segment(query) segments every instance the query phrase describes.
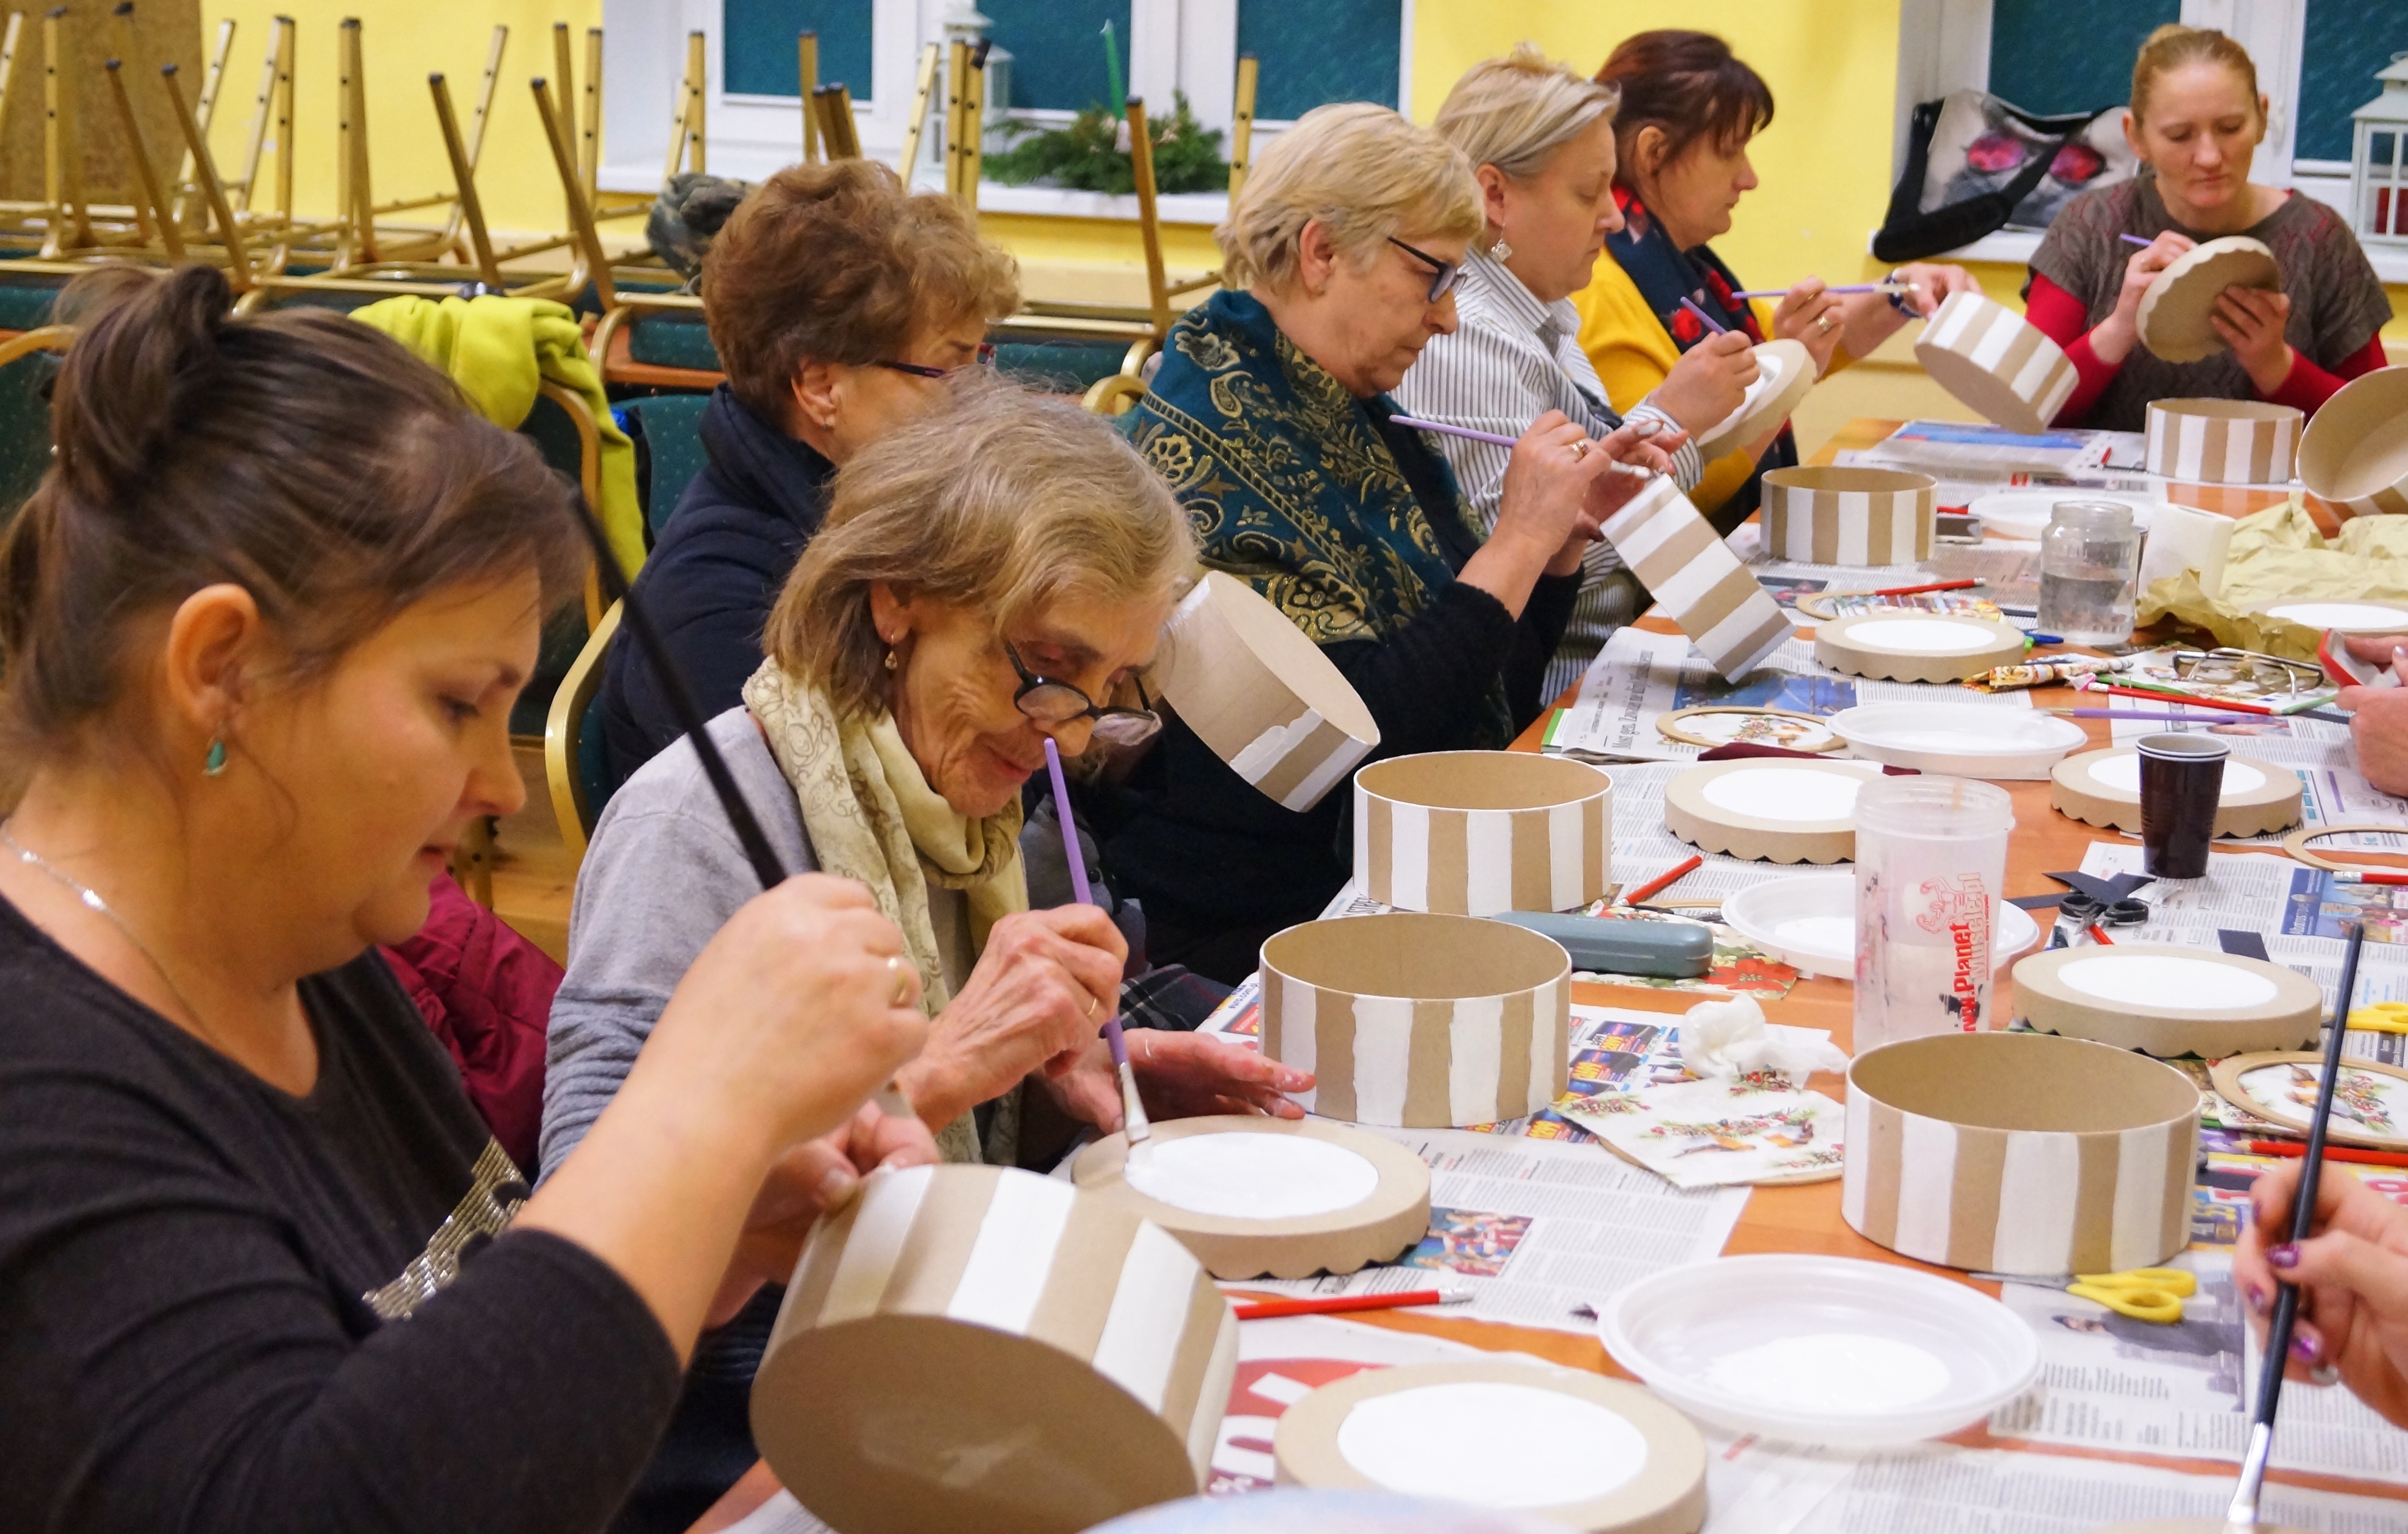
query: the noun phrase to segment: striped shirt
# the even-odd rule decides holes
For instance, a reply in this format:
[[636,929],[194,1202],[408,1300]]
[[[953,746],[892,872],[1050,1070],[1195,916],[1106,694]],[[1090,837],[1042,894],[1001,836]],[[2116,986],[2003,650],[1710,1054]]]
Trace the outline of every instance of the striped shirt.
[[[1434,337],[1392,395],[1409,415],[1516,437],[1547,409],[1556,409],[1599,437],[1622,425],[1590,361],[1576,343],[1581,317],[1569,299],[1544,305],[1503,265],[1476,251],[1468,251],[1455,294],[1459,324],[1455,334]],[[1598,540],[1584,555],[1584,582],[1565,636],[1545,675],[1543,695],[1550,700],[1580,679],[1612,632],[1639,616],[1648,598],[1608,544]],[[1479,528],[1494,530],[1511,450],[1502,446],[1433,434],[1433,443],[1449,462]],[[1702,467],[1695,446],[1684,444],[1674,452],[1674,480],[1684,493],[1698,484]],[[1644,400],[1630,410],[1632,420],[1657,419],[1668,431],[1678,427],[1669,415]]]

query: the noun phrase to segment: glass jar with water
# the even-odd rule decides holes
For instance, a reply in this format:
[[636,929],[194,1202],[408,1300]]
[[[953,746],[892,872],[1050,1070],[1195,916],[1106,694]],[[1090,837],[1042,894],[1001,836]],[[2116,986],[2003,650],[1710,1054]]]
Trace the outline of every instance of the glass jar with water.
[[2120,645],[2129,639],[2134,624],[2136,599],[2134,581],[2142,546],[2131,506],[2121,502],[2069,500],[2056,503],[2042,538],[2037,624],[2040,630],[2076,644]]

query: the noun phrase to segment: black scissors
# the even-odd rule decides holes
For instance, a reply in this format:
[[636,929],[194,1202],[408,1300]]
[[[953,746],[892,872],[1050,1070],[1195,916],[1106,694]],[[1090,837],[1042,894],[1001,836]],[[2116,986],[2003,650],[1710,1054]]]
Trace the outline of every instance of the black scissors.
[[2053,949],[2071,946],[2074,934],[2086,928],[2122,928],[2144,925],[2152,911],[2148,903],[2134,896],[2105,903],[2074,890],[2066,894],[2057,905],[2057,915],[2048,946]]

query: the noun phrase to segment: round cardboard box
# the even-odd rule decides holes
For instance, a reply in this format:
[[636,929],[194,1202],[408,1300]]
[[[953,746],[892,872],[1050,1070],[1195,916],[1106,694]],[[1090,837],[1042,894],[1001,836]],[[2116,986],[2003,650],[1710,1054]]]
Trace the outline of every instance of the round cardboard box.
[[1954,682],[1979,676],[1999,666],[2017,664],[2028,647],[2023,632],[2008,624],[1968,615],[1901,610],[1870,612],[1830,621],[1816,627],[1814,656],[1820,664],[1848,674],[1880,680],[1918,682]]
[[1157,1123],[1133,1160],[1125,1130],[1082,1151],[1072,1172],[1079,1188],[1156,1224],[1178,1239],[1217,1279],[1300,1278],[1321,1271],[1341,1274],[1396,1257],[1428,1233],[1430,1171],[1420,1156],[1393,1140],[1323,1120],[1221,1115]]
[[[2139,756],[2135,748],[2124,747],[2082,752],[2058,762],[2052,770],[2051,806],[2075,821],[2139,834],[2143,825],[2138,781]],[[2293,770],[2236,754],[2228,758],[2214,834],[2243,838],[2268,835],[2300,823],[2304,794]]]
[[1762,666],[1793,633],[1796,624],[1666,474],[1648,480],[1600,524],[1601,535],[1655,600],[1654,613],[1671,620],[1724,680],[1738,681]]
[[2043,432],[2077,385],[2075,368],[2056,342],[2010,308],[1973,292],[1951,294],[1932,315],[1914,345],[1915,355],[1928,373],[1956,399],[1994,423],[2027,436]]
[[[2276,1052],[2239,1055],[2214,1062],[2210,1078],[2219,1096],[2240,1110],[2303,1135],[2309,1131],[2322,1068],[2322,1054],[2303,1052]],[[2408,1072],[2369,1061],[2345,1057],[2327,1133],[2336,1142],[2393,1152],[2408,1148]]]
[[1851,1226],[1880,1246],[1920,1260],[1978,1271],[2042,1275],[2123,1270],[2155,1264],[2188,1244],[2199,1092],[2182,1071],[2119,1048],[2035,1033],[1942,1034],[1876,1048],[1857,1056],[1848,1074],[1842,1215]]
[[1758,344],[1752,350],[1760,373],[1731,414],[1696,437],[1700,458],[1709,463],[1775,429],[1786,420],[1818,379],[1813,356],[1801,342],[1782,338]]
[[2209,321],[2217,300],[2230,286],[2281,292],[2281,273],[2270,247],[2247,237],[2234,236],[2202,242],[2178,257],[2153,279],[2137,308],[2136,325],[2141,342],[2156,356],[2172,363],[2197,362],[2229,350]]
[[2389,366],[2354,379],[2324,403],[2302,434],[2297,471],[2303,487],[2346,516],[2408,513],[2408,366]]
[[1566,911],[1603,896],[1610,880],[1612,783],[1606,773],[1580,762],[1531,753],[1448,752],[1396,757],[1362,767],[1354,781],[1354,869],[1356,888],[1376,901],[1404,910],[1484,916],[1509,910]]
[[2251,400],[2183,398],[2151,401],[2146,409],[2145,466],[2149,473],[2184,482],[2283,484],[2290,480],[2305,416],[2295,408]]
[[2085,947],[2044,951],[2019,961],[2013,973],[2016,1007],[2036,1029],[2164,1057],[2195,1054],[2213,1060],[2242,1052],[2312,1046],[2321,1032],[2322,995],[2315,982],[2283,966],[2205,949],[2161,943],[2120,943],[2111,948]]
[[1912,471],[1856,466],[1799,466],[1768,471],[1763,477],[1764,545],[1769,557],[1795,562],[1857,566],[1880,566],[1913,564],[1930,556],[1936,520],[1936,482],[1931,476]]
[[1469,1501],[1493,1509],[1530,1513],[1555,1525],[1597,1534],[1697,1534],[1705,1515],[1705,1441],[1683,1414],[1637,1385],[1582,1371],[1526,1364],[1472,1361],[1367,1369],[1321,1387],[1288,1408],[1279,1420],[1273,1443],[1277,1483],[1318,1488],[1378,1488]]
[[840,1534],[913,1534],[929,1529],[988,1529],[1071,1534],[1123,1512],[1197,1493],[1206,1478],[1238,1360],[1236,1316],[1200,1263],[1168,1233],[1066,1182],[1010,1168],[955,1165],[872,1173],[853,1203],[814,1226],[788,1288],[751,1395],[751,1421],[759,1450],[784,1486]]
[[1828,864],[1850,860],[1854,851],[1854,809],[1857,789],[1882,774],[1878,764],[1845,761],[1797,761],[1770,758],[1746,758],[1695,766],[1674,776],[1665,788],[1665,824],[1671,835],[1702,850],[1746,859],[1787,863]]
[[1308,1111],[1327,1118],[1389,1126],[1457,1127],[1522,1118],[1550,1105],[1569,1088],[1570,958],[1559,943],[1520,926],[1465,916],[1399,912],[1308,923],[1274,934],[1260,949],[1262,1051],[1273,1059],[1317,1075],[1316,1088],[1295,1097]]
[[1289,810],[1309,810],[1380,741],[1380,731],[1368,708],[1323,651],[1275,607],[1242,581],[1220,571],[1208,571],[1174,610],[1166,626],[1157,675],[1163,696],[1211,750],[1250,783]]

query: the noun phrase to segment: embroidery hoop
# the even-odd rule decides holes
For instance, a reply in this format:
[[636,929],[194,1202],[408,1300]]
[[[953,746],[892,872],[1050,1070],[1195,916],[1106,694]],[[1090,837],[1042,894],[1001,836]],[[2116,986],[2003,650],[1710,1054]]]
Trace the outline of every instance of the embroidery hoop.
[[2372,867],[2386,867],[2390,866],[2347,864],[2334,861],[2330,855],[2315,851],[2307,844],[2323,837],[2354,834],[2397,834],[2399,826],[2372,823],[2345,823],[2300,827],[2285,838],[2280,847],[2286,855],[2311,867],[2329,872],[2360,872]]
[[[2292,1105],[2265,1104],[2246,1090],[2242,1079],[2265,1066],[2297,1064],[2322,1067],[2322,1054],[2309,1052],[2280,1051],[2235,1055],[2216,1061],[2210,1068],[2210,1079],[2219,1097],[2231,1106],[2256,1117],[2304,1135],[2310,1127],[2310,1113]],[[2408,1150],[2408,1125],[2399,1134],[2383,1135],[2354,1125],[2336,1111],[2326,1130],[2331,1140],[2368,1149]],[[2400,1097],[2408,1100],[2408,1071],[2374,1062],[2346,1056],[2342,1063],[2344,1069],[2360,1071],[2401,1083]]]
[[1734,739],[1704,737],[1682,727],[1686,721],[1708,715],[1742,715],[1793,720],[1816,726],[1824,738],[1817,744],[1786,744],[1783,749],[1819,753],[1838,751],[1846,743],[1829,730],[1828,722],[1818,716],[1767,707],[1737,705],[1699,705],[1670,711],[1656,716],[1656,727],[1661,737],[1674,742],[1710,749],[1734,743]]

